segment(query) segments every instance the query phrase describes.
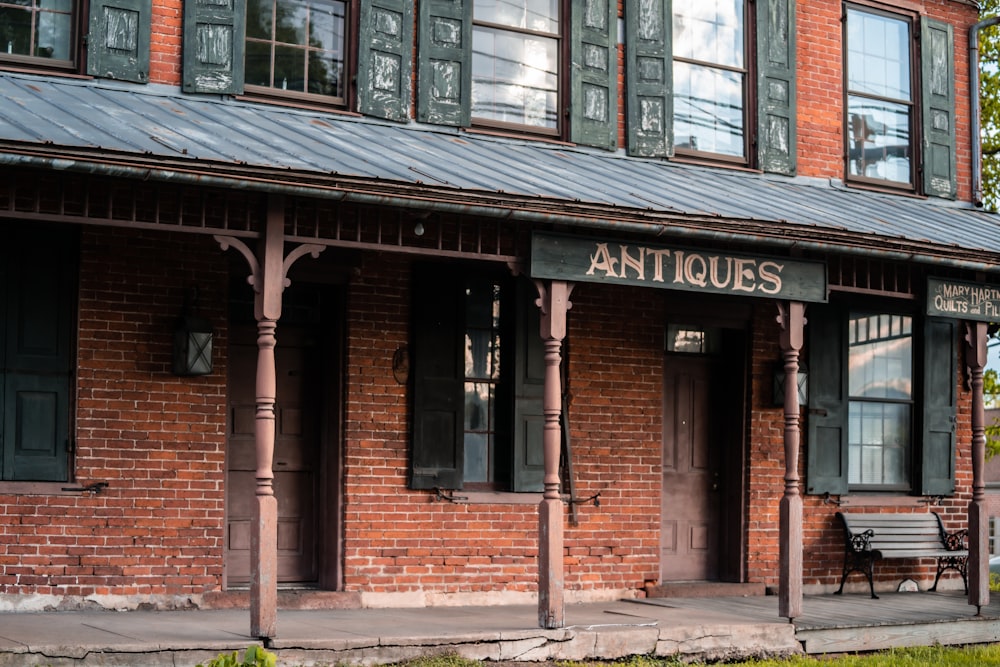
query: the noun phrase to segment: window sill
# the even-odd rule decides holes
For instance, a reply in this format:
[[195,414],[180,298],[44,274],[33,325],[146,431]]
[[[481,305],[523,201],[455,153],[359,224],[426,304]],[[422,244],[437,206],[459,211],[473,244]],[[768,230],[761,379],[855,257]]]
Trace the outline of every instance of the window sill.
[[498,504],[521,505],[536,505],[542,500],[542,492],[536,492],[519,493],[511,492],[487,491],[464,491],[460,490],[455,492],[456,499],[452,501],[461,504]]
[[924,497],[899,494],[898,493],[876,494],[867,494],[843,495],[840,498],[840,507],[844,508],[855,507],[873,507],[878,506],[883,507],[887,506],[898,507],[919,507],[927,504]]
[[70,491],[64,490],[68,488],[75,489],[80,488],[78,484],[71,482],[56,482],[0,481],[0,495],[64,495],[69,496],[80,495],[84,492],[78,490]]

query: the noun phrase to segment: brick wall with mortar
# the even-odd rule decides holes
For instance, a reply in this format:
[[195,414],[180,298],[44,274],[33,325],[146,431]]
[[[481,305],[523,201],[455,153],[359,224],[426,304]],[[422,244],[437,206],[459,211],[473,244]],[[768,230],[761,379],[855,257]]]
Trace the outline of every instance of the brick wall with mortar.
[[[0,491],[0,594],[32,595],[41,605],[57,607],[70,598],[87,598],[103,606],[133,606],[147,600],[158,606],[187,606],[190,596],[216,589],[221,585],[223,545],[225,430],[225,264],[208,237],[187,238],[110,229],[83,228],[81,238],[74,424],[73,482],[40,486],[36,493],[11,494]],[[200,314],[215,324],[215,372],[206,377],[178,378],[169,373],[174,320],[181,312],[187,290],[198,287]],[[61,487],[105,481],[109,487],[98,494],[60,492]]]

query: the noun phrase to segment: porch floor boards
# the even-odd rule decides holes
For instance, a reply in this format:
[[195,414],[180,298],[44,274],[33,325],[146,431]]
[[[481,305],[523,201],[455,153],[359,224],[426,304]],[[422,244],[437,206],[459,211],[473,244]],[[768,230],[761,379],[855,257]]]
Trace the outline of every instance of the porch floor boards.
[[[796,638],[810,654],[880,650],[892,647],[989,643],[1000,641],[1000,595],[994,594],[977,616],[976,607],[968,604],[966,595],[961,591],[923,592],[879,592],[880,599],[871,599],[867,593],[804,596],[801,617],[793,619]],[[749,596],[745,597],[661,598],[647,599],[641,602],[678,608],[732,614],[750,621],[768,622],[777,619],[779,599],[775,596]]]

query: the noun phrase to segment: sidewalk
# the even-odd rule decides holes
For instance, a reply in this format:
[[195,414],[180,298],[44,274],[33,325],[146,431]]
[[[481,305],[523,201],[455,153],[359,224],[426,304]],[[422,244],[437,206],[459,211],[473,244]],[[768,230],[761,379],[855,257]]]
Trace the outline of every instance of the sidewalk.
[[[448,607],[385,609],[280,610],[277,635],[268,647],[279,656],[279,665],[387,664],[423,655],[455,653],[469,658],[498,661],[588,660],[620,658],[631,655],[676,655],[704,660],[801,653],[793,625],[779,618],[750,620],[735,613],[625,601],[568,605],[565,610],[566,628],[554,630],[538,629],[536,606]],[[186,667],[210,660],[222,652],[241,651],[254,641],[249,635],[249,611],[241,610],[9,613],[0,615],[0,667],[105,665],[145,667]]]

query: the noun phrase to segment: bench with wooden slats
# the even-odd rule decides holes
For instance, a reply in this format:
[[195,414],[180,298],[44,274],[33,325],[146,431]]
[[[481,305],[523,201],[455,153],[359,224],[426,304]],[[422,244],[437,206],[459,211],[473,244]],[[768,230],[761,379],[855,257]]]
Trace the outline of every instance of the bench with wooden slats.
[[937,571],[933,585],[929,590],[934,591],[943,572],[951,568],[959,572],[968,591],[967,571],[968,551],[965,543],[968,531],[964,529],[950,533],[945,530],[939,514],[933,512],[910,514],[880,514],[837,512],[845,531],[845,556],[843,572],[839,590],[835,593],[841,594],[848,575],[856,571],[866,575],[873,599],[878,599],[873,585],[873,568],[875,561],[886,559],[933,558],[937,559]]

